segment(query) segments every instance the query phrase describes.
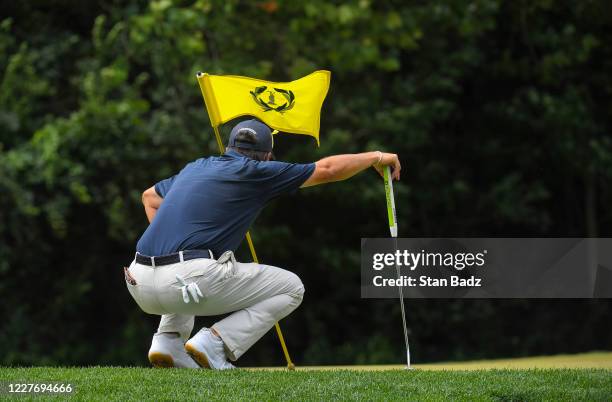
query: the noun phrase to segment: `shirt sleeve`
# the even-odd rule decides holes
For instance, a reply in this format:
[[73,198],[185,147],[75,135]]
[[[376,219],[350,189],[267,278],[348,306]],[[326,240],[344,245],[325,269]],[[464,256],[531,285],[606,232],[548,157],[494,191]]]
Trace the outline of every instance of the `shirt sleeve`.
[[269,184],[269,191],[271,197],[277,196],[286,193],[292,192],[298,189],[313,173],[315,169],[315,163],[306,164],[288,163],[276,161],[269,162],[272,173]]
[[165,198],[166,195],[171,188],[174,181],[176,177],[176,175],[175,175],[171,177],[163,180],[155,184],[155,190],[160,197]]

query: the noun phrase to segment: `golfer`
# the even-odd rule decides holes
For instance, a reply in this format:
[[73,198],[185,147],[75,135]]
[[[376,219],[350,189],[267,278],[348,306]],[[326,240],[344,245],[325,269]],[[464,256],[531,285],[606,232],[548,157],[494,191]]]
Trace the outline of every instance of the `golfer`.
[[[142,196],[145,212],[150,224],[137,243],[135,259],[124,271],[128,290],[138,305],[146,313],[162,316],[159,328],[153,337],[148,356],[152,366],[223,369],[235,368],[228,360],[235,361],[279,321],[298,307],[304,295],[304,287],[298,276],[284,269],[262,264],[237,262],[233,254],[262,208],[272,199],[300,188],[347,179],[372,165],[381,173],[382,166],[391,165],[396,181],[400,176],[400,165],[397,155],[379,151],[326,157],[315,163],[301,164],[272,161],[273,143],[271,129],[258,120],[246,120],[232,128],[226,153],[217,157],[200,158],[188,164],[176,175],[161,181],[145,191]],[[194,324],[194,316],[211,316],[232,313],[209,328],[203,328],[190,338]]]

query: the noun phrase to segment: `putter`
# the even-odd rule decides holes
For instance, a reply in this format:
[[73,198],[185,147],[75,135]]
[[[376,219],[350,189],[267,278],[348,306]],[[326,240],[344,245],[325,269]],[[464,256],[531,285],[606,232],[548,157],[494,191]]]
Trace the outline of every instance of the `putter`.
[[[392,180],[390,167],[386,166],[383,171],[384,173],[384,180],[386,196],[386,200],[389,224],[390,232],[391,236],[394,240],[394,248],[396,251],[398,247],[397,240],[398,230]],[[410,354],[409,348],[407,324],[406,319],[402,286],[398,286],[403,326],[406,351],[406,360],[407,364],[406,369],[411,369]],[[398,279],[401,278],[399,267],[396,262],[395,266]]]

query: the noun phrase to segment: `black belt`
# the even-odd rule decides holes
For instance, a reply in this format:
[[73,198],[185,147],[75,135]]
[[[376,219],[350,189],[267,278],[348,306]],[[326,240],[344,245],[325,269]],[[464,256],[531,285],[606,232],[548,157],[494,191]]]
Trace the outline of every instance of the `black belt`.
[[153,267],[173,264],[181,262],[181,254],[182,256],[182,261],[191,260],[201,258],[207,258],[212,259],[213,255],[212,250],[186,250],[166,255],[153,257],[143,255],[137,252],[135,259],[137,263]]

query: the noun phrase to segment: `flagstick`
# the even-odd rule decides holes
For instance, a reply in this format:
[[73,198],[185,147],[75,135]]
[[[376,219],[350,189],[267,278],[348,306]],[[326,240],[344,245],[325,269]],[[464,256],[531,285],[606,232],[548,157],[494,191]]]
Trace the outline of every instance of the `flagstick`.
[[[295,366],[290,357],[280,326],[277,321],[275,324],[276,331],[279,338],[284,355],[287,362],[287,368],[290,370],[294,370]],[[247,231],[246,235],[246,239],[254,262],[259,263],[255,249],[250,235],[250,231]],[[225,152],[225,149],[222,142],[218,127],[213,127],[218,145],[220,150],[221,154]]]
[[[275,323],[275,328],[280,341],[283,352],[287,362],[287,366],[289,370],[294,370],[295,366],[292,362],[281,330],[280,326],[278,322]],[[247,231],[246,236],[247,242],[249,246],[254,262],[259,263],[251,237],[249,231]]]
[[[396,214],[393,190],[393,186],[390,168],[391,167],[387,166],[384,169],[384,181],[385,187],[387,208],[390,232],[394,240],[394,247],[396,251],[398,249],[397,240],[398,231]],[[398,286],[404,334],[405,345],[406,349],[406,360],[407,364],[406,369],[411,369],[410,356],[407,326],[403,294],[403,286]],[[395,266],[397,274],[397,279],[401,278],[399,267],[396,260]]]

